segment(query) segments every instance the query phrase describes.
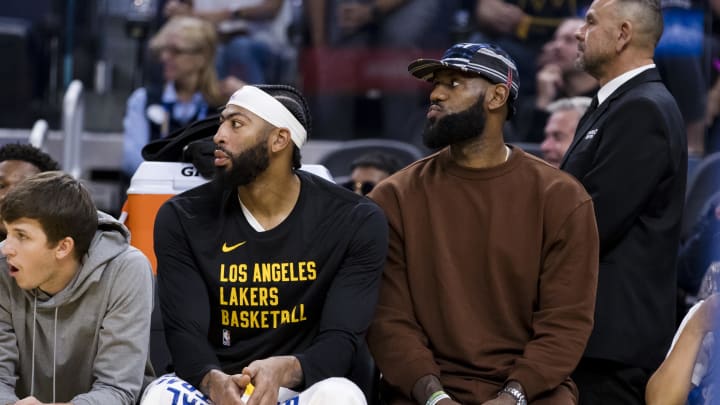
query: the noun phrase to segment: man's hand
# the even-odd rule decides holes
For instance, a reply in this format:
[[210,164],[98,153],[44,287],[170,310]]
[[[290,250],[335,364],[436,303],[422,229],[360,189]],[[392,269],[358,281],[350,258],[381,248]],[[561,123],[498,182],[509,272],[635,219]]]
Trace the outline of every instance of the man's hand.
[[514,405],[517,403],[516,402],[515,398],[510,395],[506,393],[502,393],[497,397],[491,400],[484,402],[483,405]]
[[502,0],[478,0],[476,8],[476,16],[483,27],[487,27],[494,32],[509,34],[515,32],[518,25],[525,16],[525,13],[520,8],[515,5],[506,3]]
[[301,383],[303,376],[301,367],[297,358],[293,356],[278,356],[260,360],[256,360],[243,369],[243,382],[247,384],[251,382],[255,387],[253,392],[248,401],[248,405],[277,405],[278,393],[280,387],[293,388]]
[[537,83],[537,87],[536,108],[544,110],[551,102],[555,100],[560,89],[563,85],[563,77],[561,68],[555,64],[547,64],[538,71],[536,79]]
[[16,404],[13,405],[73,405],[69,403],[54,403],[52,404],[40,402],[39,400],[32,396],[28,396],[28,397],[22,399],[14,403]]
[[207,395],[215,405],[246,405],[241,399],[249,380],[244,375],[228,375],[219,370],[213,370],[206,374],[201,383],[201,391]]
[[32,396],[28,396],[28,397],[22,399],[16,402],[15,401],[15,405],[44,405],[44,404]]

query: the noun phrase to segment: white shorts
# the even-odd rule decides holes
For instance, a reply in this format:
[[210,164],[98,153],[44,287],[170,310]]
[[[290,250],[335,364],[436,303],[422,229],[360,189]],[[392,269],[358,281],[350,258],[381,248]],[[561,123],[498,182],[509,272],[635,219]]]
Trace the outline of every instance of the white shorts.
[[[360,389],[352,382],[346,378],[333,377],[318,382],[299,393],[286,388],[279,388],[278,405],[367,405],[364,395]],[[141,399],[140,405],[211,405],[212,401],[193,386],[172,373],[161,376],[148,385]],[[246,394],[242,399],[245,403],[249,398]]]

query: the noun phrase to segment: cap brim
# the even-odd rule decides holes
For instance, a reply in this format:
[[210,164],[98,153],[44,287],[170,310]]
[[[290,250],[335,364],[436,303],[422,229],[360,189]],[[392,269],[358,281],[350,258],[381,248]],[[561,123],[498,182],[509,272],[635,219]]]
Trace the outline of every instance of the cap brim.
[[409,73],[418,78],[425,81],[428,81],[432,79],[435,72],[442,69],[451,69],[465,71],[464,66],[456,65],[433,59],[418,59],[408,65],[408,69]]

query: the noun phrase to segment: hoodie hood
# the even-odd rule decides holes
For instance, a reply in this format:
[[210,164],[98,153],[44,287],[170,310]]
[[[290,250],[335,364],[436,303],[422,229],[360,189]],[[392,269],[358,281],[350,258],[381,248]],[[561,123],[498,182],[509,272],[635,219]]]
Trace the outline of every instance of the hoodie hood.
[[92,240],[88,251],[82,259],[80,269],[65,288],[51,297],[38,289],[26,291],[26,297],[34,302],[36,294],[38,299],[37,304],[38,308],[54,308],[71,302],[81,297],[88,288],[100,280],[107,264],[120,254],[127,250],[130,238],[129,230],[120,222],[108,214],[98,211],[98,227]]

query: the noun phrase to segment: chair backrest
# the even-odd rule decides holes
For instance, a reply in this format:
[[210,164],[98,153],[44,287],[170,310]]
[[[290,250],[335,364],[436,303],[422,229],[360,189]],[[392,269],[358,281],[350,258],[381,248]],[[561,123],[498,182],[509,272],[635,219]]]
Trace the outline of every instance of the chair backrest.
[[693,174],[688,181],[682,229],[682,236],[684,240],[701,214],[701,210],[706,204],[709,198],[720,190],[720,151],[707,156],[699,163],[696,166]]
[[319,163],[326,167],[330,172],[338,181],[349,176],[351,172],[350,166],[355,159],[371,152],[382,152],[394,156],[399,160],[403,167],[425,156],[422,151],[414,145],[396,140],[392,140],[375,138],[368,138],[366,139],[360,139],[343,142],[339,148],[330,152],[321,158]]

